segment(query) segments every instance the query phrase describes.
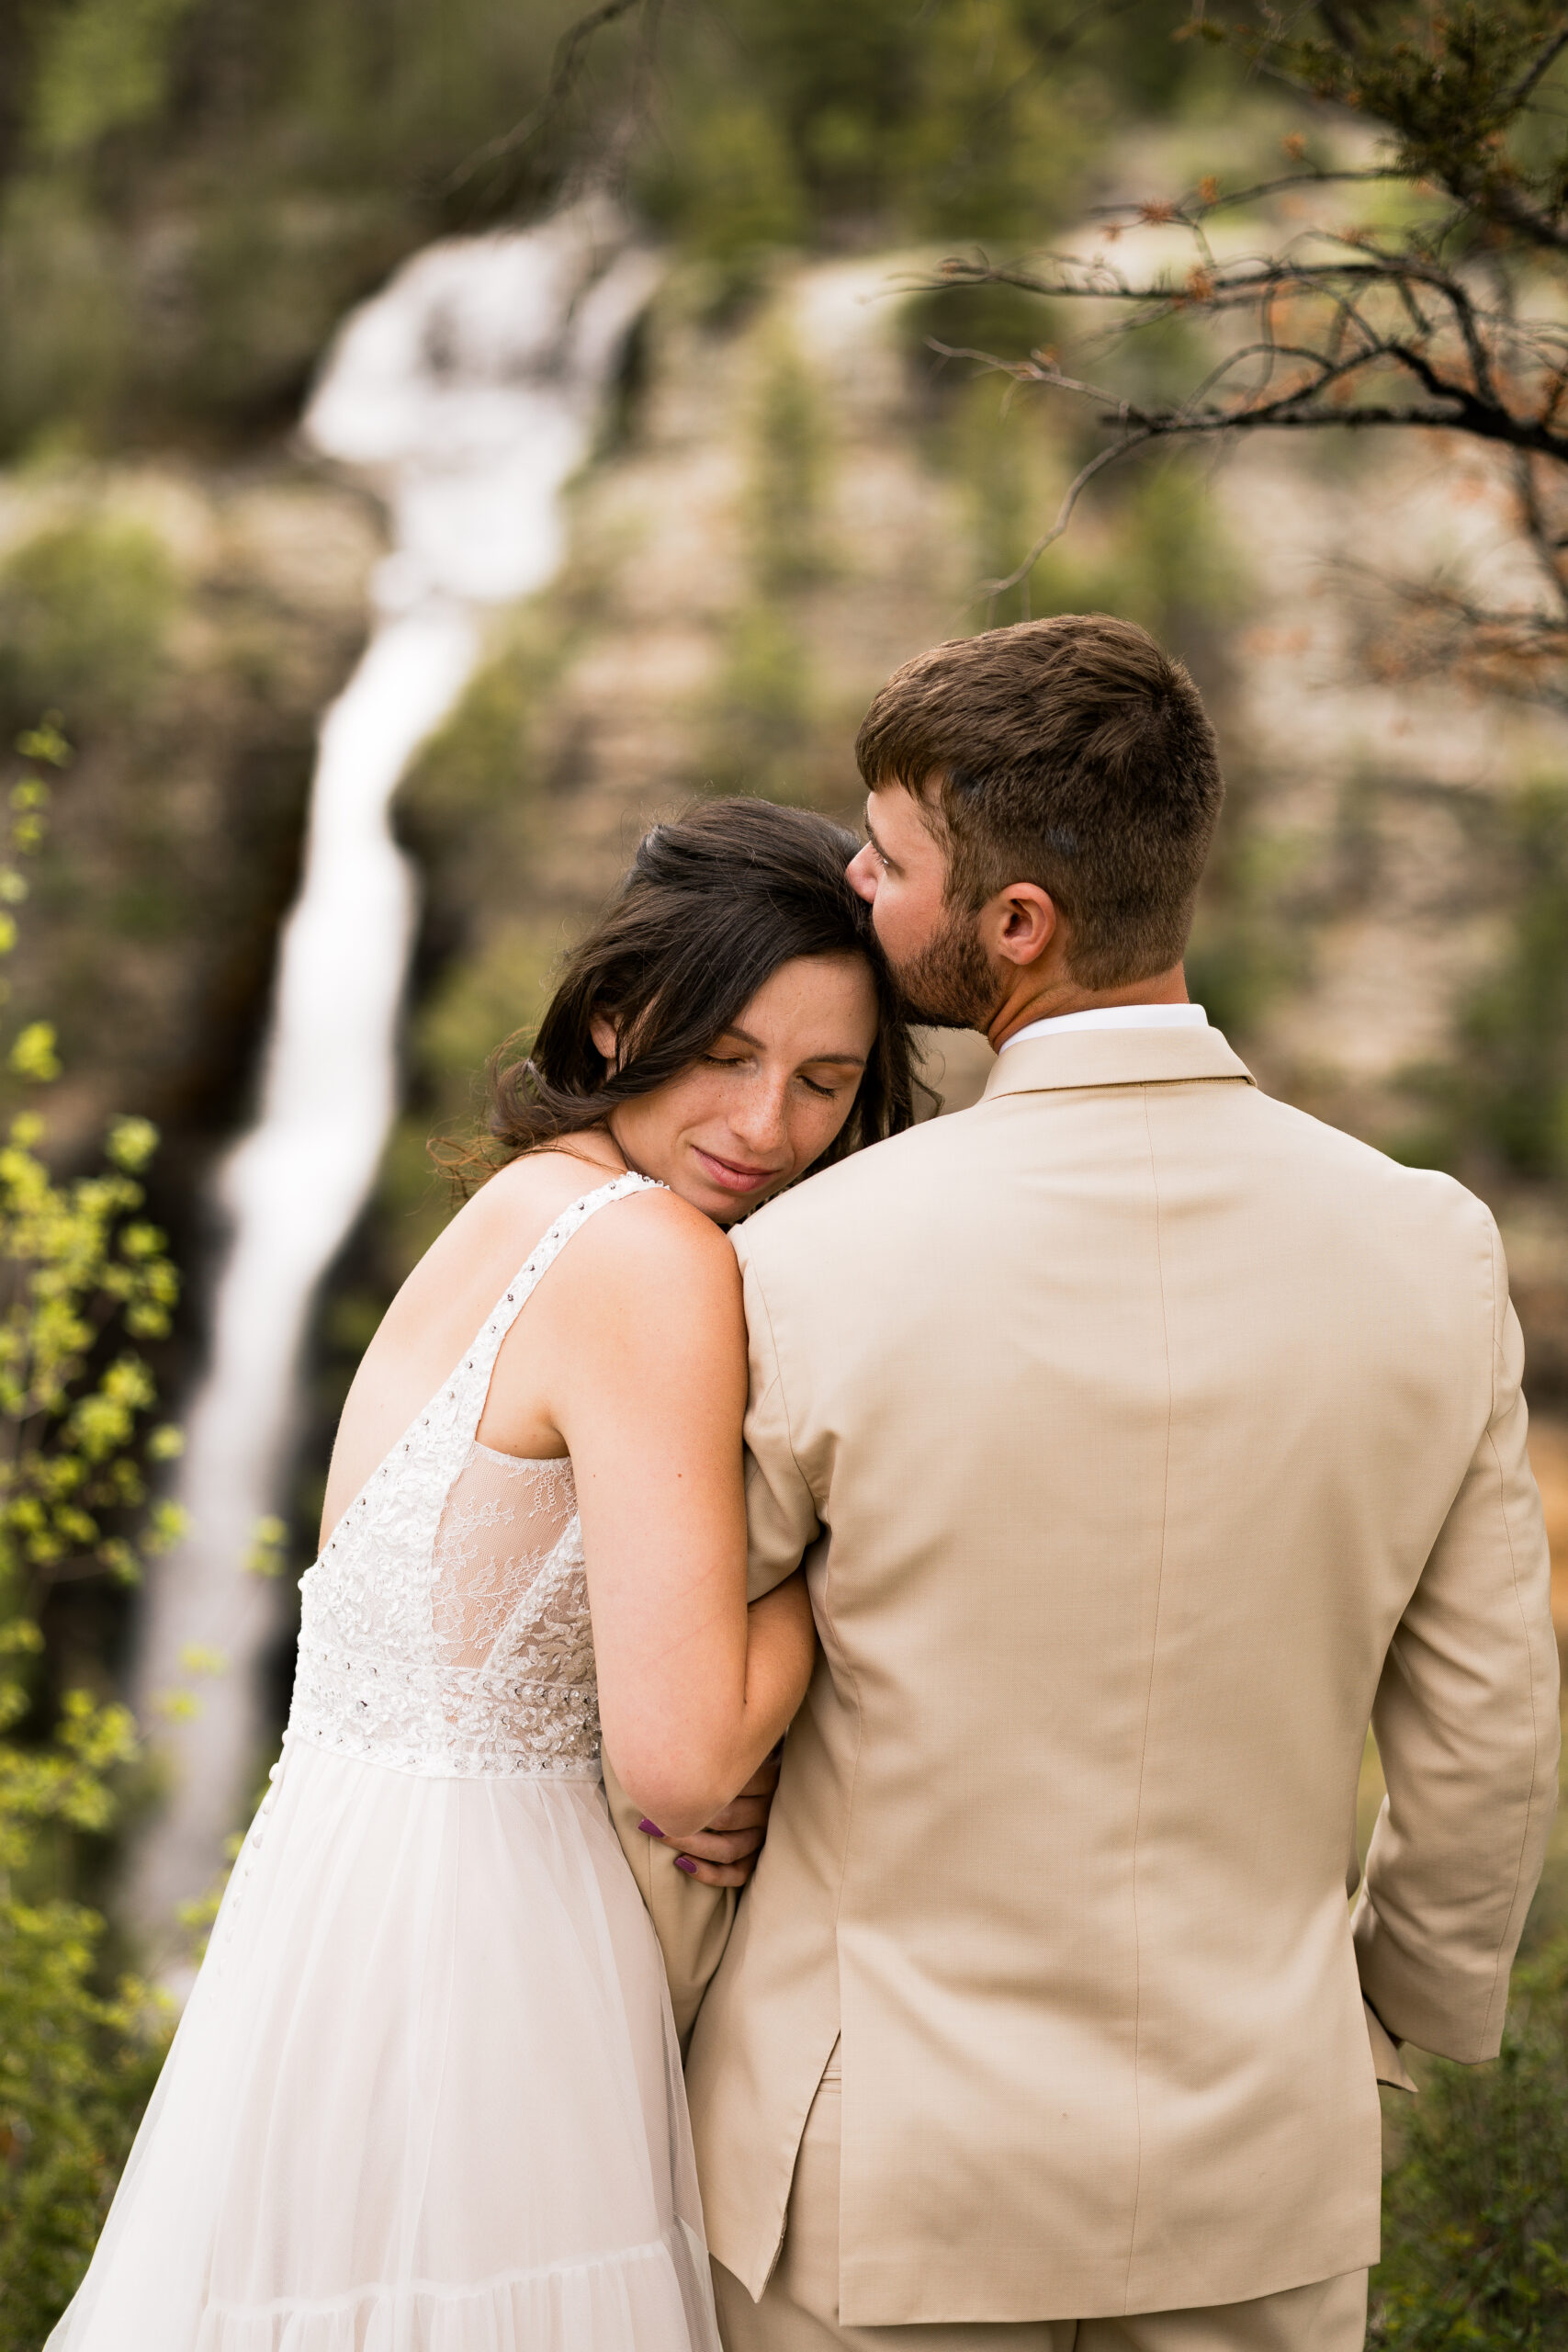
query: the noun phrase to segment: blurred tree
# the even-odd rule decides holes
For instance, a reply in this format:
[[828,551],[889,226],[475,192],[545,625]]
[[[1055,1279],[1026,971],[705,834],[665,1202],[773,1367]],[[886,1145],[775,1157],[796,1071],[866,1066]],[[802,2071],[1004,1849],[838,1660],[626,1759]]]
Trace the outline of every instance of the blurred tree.
[[89,724],[122,723],[138,716],[152,678],[179,596],[173,565],[162,538],[143,525],[85,515],[48,526],[9,551],[0,565],[0,724],[13,728],[25,711],[56,701],[84,714]]
[[596,64],[590,106],[467,170],[498,131],[540,98],[556,35],[573,14],[569,0],[443,0],[439,7],[413,11],[390,0],[38,0],[0,16],[0,447],[189,436],[192,427],[243,437],[295,413],[306,380],[336,322],[407,253],[441,231],[536,210],[561,184],[579,148],[621,101],[618,56],[607,51]]
[[716,266],[722,302],[778,247],[921,234],[1034,238],[1057,218],[1123,96],[1164,105],[1196,59],[1168,40],[1185,0],[448,0],[421,10],[390,0],[32,0],[0,11],[0,448],[219,435],[242,439],[293,417],[310,371],[338,319],[403,256],[435,233],[534,215],[561,192],[592,181],[627,196],[665,234]]
[[[1401,639],[1382,667],[1456,671],[1485,686],[1568,707],[1568,31],[1560,0],[1325,0],[1285,27],[1264,6],[1225,22],[1201,13],[1187,30],[1234,51],[1354,128],[1360,161],[1314,160],[1302,133],[1285,139],[1292,167],[1279,178],[1225,192],[1211,176],[1182,200],[1116,206],[1103,214],[1105,247],[1132,232],[1146,254],[1151,232],[1182,240],[1179,262],[1118,267],[1106,254],[1026,270],[954,259],[940,273],[940,287],[1008,288],[1043,299],[1057,320],[1070,305],[1089,308],[1102,344],[1106,309],[1123,317],[1122,375],[1089,379],[1051,347],[1015,357],[969,345],[966,356],[1089,406],[1104,435],[1012,576],[1021,578],[1065,527],[1083,490],[1104,468],[1147,443],[1261,431],[1413,431],[1463,435],[1503,453],[1510,468],[1518,534],[1534,579],[1517,596],[1489,599],[1433,581],[1404,583]],[[1137,338],[1168,331],[1173,321],[1202,322],[1211,333],[1165,352],[1165,389],[1137,372]],[[1275,222],[1272,251],[1227,234],[1228,216]],[[1333,208],[1359,188],[1376,217],[1357,222]],[[1305,199],[1317,200],[1317,225],[1300,225]],[[1186,380],[1170,389],[1171,361]]]
[[[142,1560],[177,1532],[173,1509],[149,1499],[152,1470],[179,1449],[176,1432],[154,1423],[155,1383],[134,1342],[164,1337],[178,1285],[160,1233],[143,1220],[139,1180],[158,1141],[145,1120],[120,1119],[108,1136],[105,1167],[73,1182],[56,1182],[39,1153],[44,1122],[30,1111],[14,1118],[0,1153],[0,2352],[34,2352],[80,2277],[158,2064],[162,2018],[144,1988],[129,1980],[107,1991],[100,1981],[104,1921],[77,1899],[74,1847],[111,1825],[121,1771],[135,1751],[128,1711],[83,1688],[53,1693],[41,1682],[39,1612],[55,1586],[85,1577],[135,1581]],[[6,857],[0,864],[0,952],[9,952],[27,886],[19,865],[40,841],[49,787],[33,773],[13,788]],[[60,1073],[51,1030],[33,1021],[10,1040],[9,1069],[23,1082],[44,1086]],[[62,763],[68,750],[49,723],[22,739],[23,752],[38,764]]]

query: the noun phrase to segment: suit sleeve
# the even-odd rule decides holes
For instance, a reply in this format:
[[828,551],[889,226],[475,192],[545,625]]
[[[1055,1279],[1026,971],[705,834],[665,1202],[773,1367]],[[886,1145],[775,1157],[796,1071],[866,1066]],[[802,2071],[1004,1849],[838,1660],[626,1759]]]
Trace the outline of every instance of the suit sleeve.
[[758,1600],[794,1573],[821,1531],[815,1497],[796,1455],[774,1321],[760,1271],[741,1232],[734,1239],[743,1275],[750,1357],[750,1394],[745,1426],[750,1600]]
[[683,2056],[705,1990],[722,1958],[734,1920],[737,1891],[703,1884],[675,1868],[675,1849],[640,1831],[641,1812],[625,1796],[607,1755],[602,1759],[605,1796],[616,1835],[652,1921],[664,1962],[675,2023]]
[[1550,1559],[1540,1504],[1527,1455],[1522,1337],[1507,1295],[1501,1243],[1491,1227],[1493,1382],[1491,1416],[1390,1648],[1371,1719],[1389,1792],[1375,1828],[1353,1928],[1364,1995],[1392,2034],[1467,2064],[1495,2055],[1500,2044],[1512,1962],[1542,1865],[1555,1803],[1559,1739],[1557,1654],[1551,1612]]

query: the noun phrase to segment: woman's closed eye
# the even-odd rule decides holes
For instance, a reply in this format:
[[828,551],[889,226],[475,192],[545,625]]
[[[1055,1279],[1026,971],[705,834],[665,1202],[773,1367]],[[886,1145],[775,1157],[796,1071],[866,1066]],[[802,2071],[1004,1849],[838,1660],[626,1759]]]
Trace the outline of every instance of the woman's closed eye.
[[[837,1079],[811,1076],[803,1071],[796,1074],[799,1081],[811,1094],[824,1100],[835,1099],[851,1084],[857,1081],[860,1074],[857,1069]],[[698,1057],[705,1065],[723,1069],[739,1069],[747,1066],[753,1057],[747,1054],[728,1054],[711,1052]]]
[[826,1099],[841,1099],[858,1089],[865,1074],[866,1063],[863,1057],[845,1052],[822,1056],[798,1070],[797,1075],[812,1093]]

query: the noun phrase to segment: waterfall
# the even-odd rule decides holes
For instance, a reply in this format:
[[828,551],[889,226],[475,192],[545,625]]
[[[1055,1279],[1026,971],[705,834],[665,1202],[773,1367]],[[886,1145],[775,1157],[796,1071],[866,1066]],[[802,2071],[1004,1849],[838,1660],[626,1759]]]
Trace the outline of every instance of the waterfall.
[[560,491],[587,457],[625,334],[653,288],[656,264],[605,207],[591,199],[531,230],[439,242],[414,257],[340,331],[303,422],[316,449],[361,471],[387,504],[393,545],[374,580],[374,625],[360,664],[321,723],[299,892],[282,931],[255,1124],[220,1164],[215,1189],[226,1238],[214,1288],[206,1367],[191,1407],[178,1491],[191,1532],[149,1578],[132,1691],[167,1777],[164,1802],[132,1857],[129,1909],[154,1949],[168,1953],[176,1908],[211,1888],[265,1757],[258,1667],[279,1625],[276,1589],[245,1570],[258,1521],[275,1510],[288,1459],[301,1350],[314,1292],[367,1202],[396,1108],[398,1026],[416,915],[412,876],[389,827],[391,797],[412,754],[455,705],[482,653],[486,611],[546,585],[561,558]]

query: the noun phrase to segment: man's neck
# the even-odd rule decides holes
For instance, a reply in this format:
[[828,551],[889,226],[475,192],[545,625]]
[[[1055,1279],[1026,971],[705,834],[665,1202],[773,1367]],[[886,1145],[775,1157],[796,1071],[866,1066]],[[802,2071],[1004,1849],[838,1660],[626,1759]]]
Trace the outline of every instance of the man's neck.
[[1164,974],[1119,988],[1097,991],[1085,989],[1058,972],[1043,980],[1037,973],[1022,972],[987,1026],[985,1034],[994,1051],[998,1051],[1021,1029],[1037,1022],[1067,1014],[1111,1007],[1177,1004],[1190,1002],[1183,967],[1179,964]]

